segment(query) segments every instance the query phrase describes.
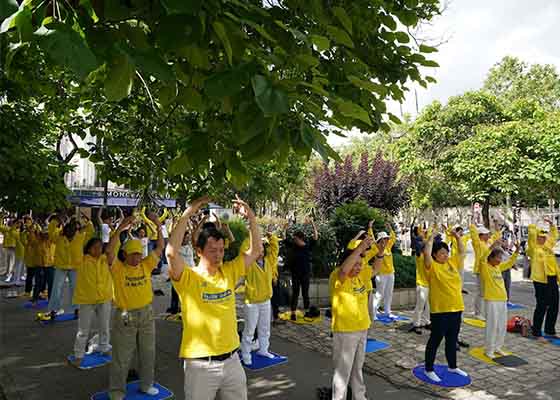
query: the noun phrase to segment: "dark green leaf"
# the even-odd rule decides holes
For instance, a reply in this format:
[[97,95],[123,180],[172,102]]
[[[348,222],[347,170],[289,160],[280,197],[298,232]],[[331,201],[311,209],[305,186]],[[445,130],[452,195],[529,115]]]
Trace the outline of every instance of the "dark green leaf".
[[214,31],[222,43],[224,47],[227,56],[227,60],[231,66],[233,64],[232,59],[233,54],[232,53],[232,49],[231,44],[229,40],[228,35],[223,24],[218,21],[216,21],[212,24]]
[[421,44],[419,47],[419,51],[423,53],[433,53],[438,51],[438,49],[434,47],[429,46]]
[[0,20],[4,20],[6,18],[10,16],[18,10],[18,4],[16,0],[1,0],[0,3]]
[[185,14],[198,15],[202,6],[202,0],[160,0],[165,8],[168,15],[179,14]]
[[348,33],[352,33],[352,21],[344,9],[340,7],[333,7],[332,12],[333,10],[333,13],[341,23]]
[[319,35],[311,35],[311,42],[316,46],[319,51],[323,51],[329,49],[330,47],[330,40],[326,37]]
[[171,67],[164,61],[154,49],[141,51],[141,50],[127,49],[136,66],[143,72],[147,73],[164,82],[168,82],[175,81],[176,78]]
[[410,38],[408,34],[404,32],[400,31],[394,33],[397,41],[400,43],[408,43],[410,42]]
[[129,57],[124,54],[119,54],[111,60],[107,67],[107,77],[105,81],[105,93],[109,101],[119,101],[126,97],[130,94],[132,88],[135,71],[134,67]]
[[257,75],[252,78],[252,84],[255,95],[255,99],[262,111],[266,114],[287,113],[289,110],[289,104],[287,95],[283,90],[273,87],[272,83],[265,77],[261,75]]
[[341,29],[330,25],[326,27],[328,34],[331,38],[333,40],[338,43],[346,46],[350,48],[354,48],[354,44],[351,38],[348,34],[348,33]]
[[357,119],[371,126],[372,124],[368,114],[366,110],[359,105],[348,101],[341,101],[338,105],[339,112],[346,117],[351,118]]
[[215,74],[211,76],[205,81],[204,86],[205,93],[210,97],[215,97],[217,98],[225,96],[232,96],[242,91],[249,82],[249,76],[243,69],[236,69]]

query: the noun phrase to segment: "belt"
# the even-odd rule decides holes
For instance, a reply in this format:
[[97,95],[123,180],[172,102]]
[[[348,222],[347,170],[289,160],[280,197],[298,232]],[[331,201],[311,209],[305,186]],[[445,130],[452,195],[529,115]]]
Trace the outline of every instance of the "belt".
[[238,348],[237,348],[232,351],[218,355],[204,357],[200,357],[194,358],[198,360],[213,361],[224,361],[228,359],[238,352]]

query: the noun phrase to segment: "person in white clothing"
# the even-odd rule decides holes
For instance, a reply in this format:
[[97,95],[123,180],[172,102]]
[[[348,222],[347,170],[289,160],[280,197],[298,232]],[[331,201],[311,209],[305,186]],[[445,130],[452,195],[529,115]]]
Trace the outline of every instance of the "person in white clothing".
[[409,331],[421,335],[421,328],[423,327],[430,328],[430,323],[429,288],[427,273],[424,263],[424,255],[423,253],[425,245],[425,233],[421,227],[417,226],[414,229],[414,243],[416,267],[416,306],[414,312],[413,325]]
[[390,233],[384,232],[379,232],[377,236],[376,243],[372,248],[383,247],[384,249],[384,258],[379,273],[375,276],[376,286],[376,291],[374,299],[374,318],[375,318],[382,302],[384,306],[384,313],[391,318],[395,318],[396,316],[392,314],[391,308],[393,295],[395,277],[392,250],[392,248],[396,242],[396,235],[391,226],[387,222],[386,227]]

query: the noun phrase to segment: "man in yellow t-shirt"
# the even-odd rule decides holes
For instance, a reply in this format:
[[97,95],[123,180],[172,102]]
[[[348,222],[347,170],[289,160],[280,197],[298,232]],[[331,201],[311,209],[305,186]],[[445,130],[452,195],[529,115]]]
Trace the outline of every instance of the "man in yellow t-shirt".
[[161,224],[156,215],[152,213],[148,216],[155,225],[158,232],[157,246],[143,259],[143,247],[141,241],[136,239],[127,241],[123,246],[124,260],[116,259],[116,247],[120,242],[120,234],[129,228],[134,222],[135,217],[131,216],[123,220],[110,240],[105,251],[107,262],[110,266],[113,280],[113,301],[115,308],[111,325],[113,348],[112,355],[113,359],[110,368],[110,388],[109,392],[111,400],[120,400],[124,399],[129,366],[136,350],[139,354],[140,390],[145,393],[154,396],[160,392],[153,386],[154,380],[155,348],[155,326],[152,307],[153,294],[151,280],[151,273],[158,262],[164,247],[164,242],[161,230]]
[[365,359],[365,352],[368,330],[371,325],[368,303],[367,280],[371,281],[375,270],[380,268],[384,255],[383,243],[378,244],[373,268],[364,269],[363,259],[371,249],[373,241],[372,237],[367,235],[354,250],[347,249],[344,255],[342,265],[331,273],[329,281],[332,308],[333,354],[334,371],[332,385],[332,400],[346,400],[348,384],[352,387],[353,398],[357,400],[366,400],[366,390],[362,370]]
[[220,399],[237,400],[247,400],[246,377],[238,355],[239,342],[234,291],[239,278],[246,275],[246,268],[252,268],[261,253],[262,244],[254,212],[246,203],[238,199],[234,201],[234,210],[249,221],[250,239],[250,249],[230,262],[223,262],[224,252],[224,234],[214,227],[203,228],[197,239],[196,250],[200,259],[199,264],[189,269],[180,254],[181,244],[190,219],[194,215],[210,200],[206,196],[192,202],[177,223],[170,236],[166,251],[169,264],[169,274],[181,301],[183,329],[180,357],[184,359],[185,378],[184,382],[185,398],[196,400],[214,400],[218,395]]
[[507,318],[507,294],[502,274],[503,272],[512,268],[516,260],[519,253],[519,243],[516,243],[516,250],[510,258],[506,261],[502,262],[504,251],[499,247],[492,250],[485,261],[480,263],[480,276],[484,290],[483,294],[486,305],[485,349],[486,356],[491,359],[495,358],[495,353],[501,356],[507,355],[503,349],[506,334]]

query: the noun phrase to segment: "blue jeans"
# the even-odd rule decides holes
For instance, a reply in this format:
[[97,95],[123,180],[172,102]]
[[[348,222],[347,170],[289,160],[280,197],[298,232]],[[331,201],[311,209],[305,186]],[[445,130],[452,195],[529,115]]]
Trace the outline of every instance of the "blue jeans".
[[[70,292],[70,304],[72,300],[76,282],[76,271],[57,268],[55,270],[52,292],[52,294],[49,300],[48,309],[49,312],[56,311],[60,309],[63,303],[63,299],[65,280],[67,276],[69,278]],[[76,310],[78,307],[72,303],[71,310]]]

